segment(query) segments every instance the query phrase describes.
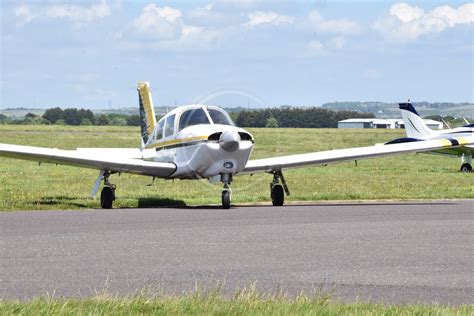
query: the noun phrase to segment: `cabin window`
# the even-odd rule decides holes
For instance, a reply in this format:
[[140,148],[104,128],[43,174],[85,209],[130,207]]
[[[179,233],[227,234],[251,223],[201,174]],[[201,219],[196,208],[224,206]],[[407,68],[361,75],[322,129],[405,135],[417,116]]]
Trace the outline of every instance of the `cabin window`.
[[158,124],[156,134],[156,138],[154,139],[158,140],[162,138],[163,138],[163,129],[165,121],[163,118],[162,120],[160,120]]
[[164,131],[164,137],[172,136],[174,133],[174,129],[175,115],[172,115],[168,117],[167,116],[166,123]]
[[228,118],[226,114],[218,110],[214,109],[208,109],[208,111],[212,120],[214,124],[233,125],[232,121]]
[[209,120],[205,112],[202,108],[194,108],[196,109],[191,109],[184,112],[182,114],[180,118],[179,125],[179,130],[181,130],[187,127],[195,125],[204,124],[210,124]]

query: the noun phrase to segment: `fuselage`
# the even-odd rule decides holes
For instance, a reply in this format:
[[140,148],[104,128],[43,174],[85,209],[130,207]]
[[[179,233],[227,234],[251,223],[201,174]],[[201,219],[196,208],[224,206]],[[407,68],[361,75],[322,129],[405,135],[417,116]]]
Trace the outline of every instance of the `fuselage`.
[[176,166],[176,170],[170,178],[194,179],[207,178],[216,182],[221,180],[222,175],[232,175],[242,171],[250,157],[253,147],[254,140],[252,134],[241,128],[236,127],[227,113],[219,107],[203,105],[190,105],[176,108],[159,120],[149,140],[144,146],[144,159],[160,162],[173,162]]

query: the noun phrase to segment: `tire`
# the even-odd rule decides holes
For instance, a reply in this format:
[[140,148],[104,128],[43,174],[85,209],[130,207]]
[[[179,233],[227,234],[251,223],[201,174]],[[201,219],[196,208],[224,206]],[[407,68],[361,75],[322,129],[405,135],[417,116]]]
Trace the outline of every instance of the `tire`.
[[222,208],[225,209],[230,209],[231,203],[231,191],[229,190],[226,190],[222,191]]
[[106,186],[102,189],[100,198],[101,206],[104,209],[111,209],[112,207],[113,202],[115,199],[115,194],[114,189],[108,186]]
[[272,202],[273,206],[282,206],[284,203],[284,191],[282,186],[278,184],[273,186],[272,185],[271,194]]
[[472,167],[469,163],[465,163],[461,166],[460,171],[464,173],[468,173],[472,172]]

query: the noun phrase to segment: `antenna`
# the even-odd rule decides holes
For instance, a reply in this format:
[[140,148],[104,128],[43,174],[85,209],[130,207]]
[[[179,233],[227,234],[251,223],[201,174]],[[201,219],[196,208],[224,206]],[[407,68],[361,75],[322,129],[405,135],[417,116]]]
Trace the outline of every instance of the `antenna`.
[[451,129],[450,125],[442,118],[442,122],[450,129]]

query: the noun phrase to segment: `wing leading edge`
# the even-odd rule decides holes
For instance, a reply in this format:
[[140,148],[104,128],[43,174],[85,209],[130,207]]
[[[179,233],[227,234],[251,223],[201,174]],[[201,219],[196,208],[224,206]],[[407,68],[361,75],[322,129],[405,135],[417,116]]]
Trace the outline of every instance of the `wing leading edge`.
[[109,149],[103,148],[98,149],[90,148],[86,148],[75,150],[64,150],[48,148],[14,145],[4,144],[0,144],[0,156],[19,159],[58,164],[75,166],[101,170],[107,170],[113,172],[120,172],[129,173],[166,178],[175,172],[176,168],[175,164],[171,163],[164,163],[144,160],[143,153],[137,149],[125,149],[113,148]]
[[386,156],[405,153],[416,152],[425,152],[440,149],[474,145],[474,137],[463,137],[461,138],[456,138],[432,140],[398,144],[378,145],[363,147],[345,149],[341,149],[326,151],[268,158],[253,160],[249,160],[245,168],[240,174],[250,174],[262,172],[270,172],[284,169],[326,164],[354,160]]

